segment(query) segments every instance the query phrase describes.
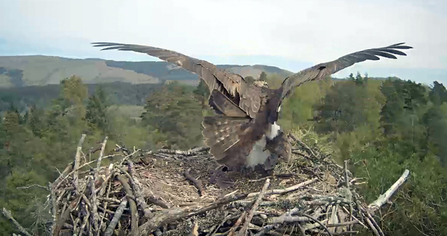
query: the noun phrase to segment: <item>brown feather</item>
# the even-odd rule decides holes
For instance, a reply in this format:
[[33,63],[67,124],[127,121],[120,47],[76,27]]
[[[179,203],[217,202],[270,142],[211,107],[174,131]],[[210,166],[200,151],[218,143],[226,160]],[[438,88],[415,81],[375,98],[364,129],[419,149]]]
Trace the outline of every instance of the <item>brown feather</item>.
[[218,163],[226,165],[231,169],[237,169],[246,164],[246,158],[249,154],[254,144],[259,139],[253,139],[254,131],[258,131],[254,127],[249,118],[242,118],[219,116],[214,116],[212,117],[204,117],[202,124],[204,128],[202,132],[205,139],[205,144],[210,147],[210,151]]
[[392,59],[396,59],[398,58],[392,54],[402,55],[400,56],[406,56],[406,54],[396,49],[410,49],[413,47],[404,45],[404,43],[398,43],[385,47],[368,49],[348,54],[341,57],[333,61],[328,62],[319,64],[303,70],[290,76],[284,80],[281,86],[282,94],[281,98],[283,99],[288,96],[293,92],[293,89],[307,82],[318,80],[322,79],[329,75],[333,74],[353,65],[367,60],[372,60],[376,61],[380,59],[378,56],[380,56]]
[[226,96],[217,90],[213,90],[209,98],[209,103],[212,108],[217,112],[229,117],[247,117],[247,114],[238,106]]
[[173,51],[156,47],[132,44],[126,44],[106,42],[93,42],[94,47],[102,47],[102,50],[109,50],[132,51],[140,53],[144,53],[168,62],[173,63],[192,73],[197,74],[208,86],[210,93],[214,90],[217,90],[230,98],[235,104],[240,105],[240,103],[246,104],[242,108],[252,119],[256,114],[256,109],[251,109],[251,108],[260,106],[259,99],[252,99],[252,96],[259,96],[259,94],[251,93],[243,98],[240,97],[246,93],[247,88],[254,87],[254,85],[247,83],[242,76],[220,68],[207,61],[201,60]]

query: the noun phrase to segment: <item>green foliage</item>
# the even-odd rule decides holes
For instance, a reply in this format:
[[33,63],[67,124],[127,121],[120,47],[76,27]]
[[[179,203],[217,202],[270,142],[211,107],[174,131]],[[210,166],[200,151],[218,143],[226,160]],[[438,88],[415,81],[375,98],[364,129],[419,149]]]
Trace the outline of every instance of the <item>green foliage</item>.
[[107,109],[109,106],[109,104],[106,99],[106,95],[104,89],[100,86],[95,92],[89,99],[87,107],[86,116],[86,121],[90,124],[95,125],[101,130],[107,130],[108,120],[107,122],[106,113]]
[[263,81],[267,81],[267,74],[263,71],[262,71],[258,80]]
[[434,81],[434,85],[432,89],[429,94],[429,98],[434,104],[435,105],[440,105],[444,102],[447,102],[447,90],[443,85],[443,84],[436,81]]
[[399,177],[403,172],[405,168],[410,170],[410,178],[391,199],[392,203],[384,206],[379,216],[382,218],[382,226],[386,235],[420,235],[420,230],[427,235],[446,235],[447,231],[447,206],[445,201],[447,190],[445,183],[447,180],[447,174],[445,170],[439,166],[438,161],[435,157],[429,155],[421,161],[418,155],[404,156],[395,151],[388,144],[380,147],[366,147],[360,152],[356,152],[351,155],[352,163],[358,163],[354,168],[357,177],[365,177],[368,181],[368,185],[361,189],[361,194],[366,197],[367,202],[372,202],[381,194],[385,192]]
[[[208,88],[204,84],[194,87],[174,83],[164,86],[160,86],[158,91],[148,97],[146,111],[142,105],[141,99],[145,100],[143,90],[149,88],[149,95],[157,86],[139,88],[122,83],[123,89],[135,93],[132,99],[134,106],[113,104],[115,93],[110,94],[110,85],[99,86],[93,91],[88,92],[88,87],[84,85],[81,78],[74,76],[61,81],[59,95],[42,107],[30,102],[29,109],[22,113],[18,112],[15,105],[22,99],[14,95],[8,110],[3,113],[0,120],[0,190],[0,202],[2,206],[11,210],[17,220],[32,232],[38,232],[42,233],[44,224],[51,219],[47,209],[41,204],[45,202],[48,192],[42,188],[34,187],[24,189],[19,187],[26,187],[35,184],[46,186],[48,182],[52,182],[72,159],[76,150],[76,146],[82,133],[88,134],[83,147],[85,155],[91,156],[87,150],[92,147],[96,148],[106,134],[109,138],[106,153],[112,151],[115,143],[123,146],[149,149],[166,145],[181,148],[190,148],[196,145],[201,145],[201,122],[203,109],[200,104],[209,95]],[[0,218],[0,225],[2,232],[9,235],[16,230],[7,220]],[[108,164],[109,160],[105,160],[103,164]],[[144,111],[143,121],[140,117]]]
[[[298,87],[293,94],[283,102],[279,122],[284,130],[296,133],[306,129],[303,139],[310,147],[323,144],[324,153],[332,153],[337,161],[350,160],[352,170],[357,177],[365,177],[368,181],[360,190],[369,203],[389,188],[405,169],[410,169],[410,179],[390,200],[394,203],[384,206],[378,214],[386,235],[420,235],[419,230],[428,235],[447,235],[447,185],[447,149],[445,143],[447,135],[447,93],[445,87],[436,81],[431,88],[409,81],[404,81],[394,78],[380,80],[357,74],[342,80],[334,80],[330,78]],[[59,86],[25,89],[0,90],[0,155],[0,204],[12,211],[17,220],[33,232],[43,232],[43,224],[52,218],[42,204],[46,199],[48,192],[42,188],[16,188],[36,184],[44,186],[58,176],[58,171],[64,168],[72,160],[79,137],[84,133],[88,135],[83,147],[87,156],[89,147],[97,147],[106,134],[109,138],[107,152],[112,151],[114,144],[147,149],[166,147],[184,149],[202,145],[201,126],[202,116],[213,114],[208,105],[209,90],[202,80],[197,87],[171,83],[163,85],[133,85],[122,83],[95,85],[85,85],[79,77],[74,76],[63,80]],[[278,88],[284,78],[278,74],[270,73],[265,77],[271,88]],[[0,217],[0,231],[10,235],[16,229],[6,220]],[[95,154],[88,158],[97,158]]]
[[198,145],[202,143],[201,130],[202,108],[188,87],[175,83],[171,83],[163,88],[163,89],[150,95],[147,101],[145,108],[146,111],[142,114],[142,122],[155,132],[157,137],[155,141],[158,146],[166,146],[174,148],[187,148],[192,146],[190,145]]

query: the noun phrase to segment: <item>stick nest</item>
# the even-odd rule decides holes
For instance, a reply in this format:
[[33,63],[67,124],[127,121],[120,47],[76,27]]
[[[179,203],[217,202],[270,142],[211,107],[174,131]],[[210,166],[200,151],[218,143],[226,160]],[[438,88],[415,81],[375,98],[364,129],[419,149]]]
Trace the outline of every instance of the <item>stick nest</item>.
[[224,172],[226,176],[233,184],[223,189],[217,183],[215,174],[219,166],[208,152],[208,148],[198,148],[187,151],[163,150],[144,152],[137,150],[130,151],[117,145],[115,156],[122,156],[120,160],[107,166],[100,165],[101,161],[111,156],[102,156],[108,138],[104,140],[99,159],[88,163],[82,156],[83,135],[79,143],[75,159],[50,186],[54,220],[51,229],[52,235],[221,235],[347,235],[354,234],[363,229],[371,230],[375,235],[384,235],[355,189],[356,180],[346,168],[336,164],[328,155],[323,155],[296,139],[297,144],[293,151],[293,157],[289,162],[279,162],[271,173],[262,175],[258,172],[242,173]]

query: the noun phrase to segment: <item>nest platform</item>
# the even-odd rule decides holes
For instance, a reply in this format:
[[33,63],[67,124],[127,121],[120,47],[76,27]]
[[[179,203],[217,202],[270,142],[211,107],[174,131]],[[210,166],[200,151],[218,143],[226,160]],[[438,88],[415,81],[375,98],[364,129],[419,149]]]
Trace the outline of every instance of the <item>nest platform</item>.
[[[375,203],[367,205],[356,191],[357,180],[346,168],[335,163],[330,156],[321,154],[294,137],[293,157],[287,162],[279,162],[270,173],[257,173],[223,172],[231,184],[222,188],[216,180],[215,172],[220,168],[206,148],[198,148],[186,151],[170,150],[161,150],[145,152],[141,150],[129,150],[118,146],[113,155],[103,156],[107,138],[103,141],[98,160],[88,162],[82,156],[83,135],[79,143],[75,159],[50,186],[51,192],[49,199],[54,219],[50,229],[52,235],[188,235],[198,236],[207,235],[354,235],[361,231],[370,231],[376,235],[384,235],[372,214],[391,196],[382,195]],[[112,156],[120,159],[107,165],[101,165]]]

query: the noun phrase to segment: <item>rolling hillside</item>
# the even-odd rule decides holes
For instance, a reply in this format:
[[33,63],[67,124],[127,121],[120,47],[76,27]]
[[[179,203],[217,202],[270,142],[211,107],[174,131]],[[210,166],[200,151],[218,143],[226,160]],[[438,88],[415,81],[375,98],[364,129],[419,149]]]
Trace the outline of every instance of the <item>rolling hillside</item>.
[[[193,85],[199,82],[197,76],[185,70],[176,68],[171,63],[150,61],[140,62],[113,61],[100,59],[76,59],[48,56],[0,56],[0,87],[10,87],[41,86],[54,84],[58,84],[63,79],[73,75],[80,76],[86,84],[91,84],[117,82],[125,82],[135,84],[141,84],[146,83],[150,84],[163,83],[166,81],[180,81],[184,83]],[[257,79],[263,70],[268,74],[275,73],[284,78],[292,72],[275,67],[260,65],[249,66],[233,65],[218,65],[218,67],[227,69],[243,76],[251,76]]]
[[159,79],[145,74],[137,73],[134,71],[113,67],[109,67],[104,60],[84,59],[71,59],[58,57],[42,56],[6,56],[0,58],[0,86],[5,87],[18,87],[25,86],[57,84],[63,79],[75,75],[82,77],[85,83],[95,83],[114,82],[119,81],[137,84],[144,83],[160,83]]

